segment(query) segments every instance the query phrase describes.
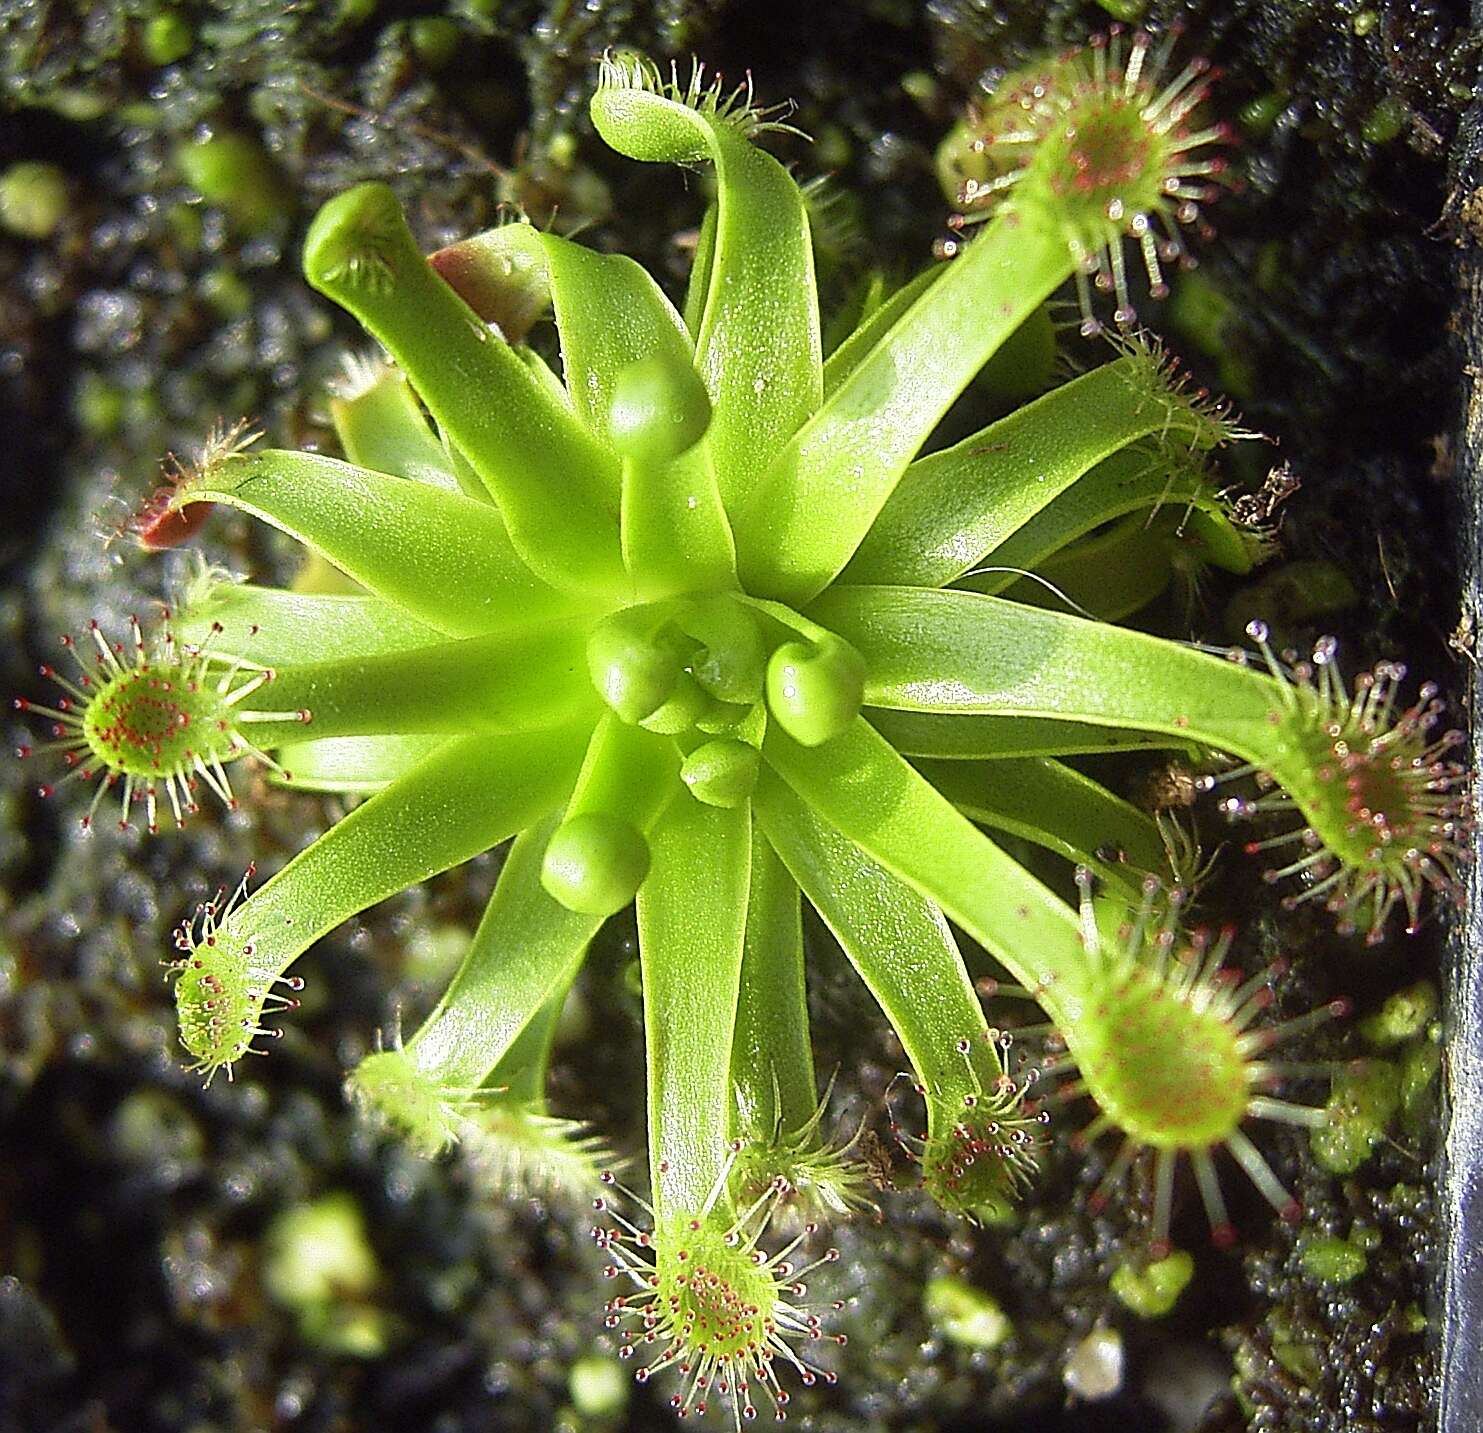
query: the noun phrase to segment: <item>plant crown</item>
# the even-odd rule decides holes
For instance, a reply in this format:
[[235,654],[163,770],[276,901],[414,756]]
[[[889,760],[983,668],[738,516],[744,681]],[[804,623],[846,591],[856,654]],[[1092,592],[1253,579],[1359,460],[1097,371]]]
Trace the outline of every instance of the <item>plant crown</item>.
[[[620,1218],[615,1271],[639,1285],[614,1308],[682,1379],[677,1407],[699,1406],[712,1384],[746,1411],[754,1383],[785,1404],[776,1374],[818,1325],[795,1301],[790,1259],[758,1247],[770,1205],[815,1181],[815,1215],[860,1202],[822,1131],[806,1004],[800,901],[817,909],[895,1030],[927,1112],[917,1155],[929,1193],[967,1217],[1002,1216],[1032,1174],[1041,1125],[983,1013],[949,918],[1041,1002],[1106,1123],[1159,1157],[1155,1238],[1164,1237],[1176,1154],[1189,1154],[1217,1229],[1227,1227],[1209,1153],[1223,1143],[1270,1193],[1276,1182],[1238,1125],[1271,1112],[1256,1025],[1267,986],[1225,976],[1226,940],[1203,946],[1149,916],[1142,883],[1170,872],[1158,826],[1063,758],[1152,747],[1229,753],[1270,795],[1229,804],[1297,812],[1303,857],[1280,872],[1378,939],[1397,903],[1415,920],[1424,888],[1452,884],[1467,813],[1428,696],[1398,712],[1393,667],[1345,692],[1327,650],[1315,667],[1248,662],[1111,625],[1170,580],[1169,541],[1240,574],[1265,543],[1233,522],[1207,461],[1238,432],[1143,339],[1125,334],[1112,357],[947,448],[930,447],[939,419],[1067,281],[1103,277],[1130,318],[1122,242],[1131,236],[1158,287],[1161,225],[1192,219],[1212,171],[1199,66],[1164,80],[1143,36],[1012,79],[970,155],[964,202],[995,201],[952,259],[866,306],[851,333],[824,351],[805,195],[757,141],[778,128],[749,98],[619,57],[605,61],[590,111],[600,137],[630,159],[714,169],[716,185],[681,308],[636,263],[515,222],[424,257],[390,188],[364,183],[323,206],[304,245],[308,282],[354,315],[392,360],[360,362],[331,405],[344,458],[216,441],[155,500],[149,532],[186,531],[200,505],[237,508],[292,535],[335,577],[333,592],[223,583],[198,590],[155,650],[108,647],[47,716],[67,756],[155,816],[157,786],[182,817],[198,782],[227,795],[226,763],[256,752],[293,785],[365,798],[259,887],[183,926],[176,992],[186,1050],[209,1075],[251,1050],[295,960],[324,933],[377,901],[514,838],[486,914],[441,1002],[409,1039],[370,1057],[351,1079],[356,1097],[428,1153],[476,1136],[546,1184],[580,1185],[596,1168],[590,1144],[562,1165],[551,1143],[591,1137],[546,1115],[542,1082],[559,1005],[603,919],[636,901],[647,1043],[652,1233]],[[1138,928],[1118,940],[996,842],[1006,835],[1097,872],[1107,901]],[[547,310],[561,339],[559,375],[523,339]],[[1088,595],[1074,615],[1023,576],[1048,570]]]

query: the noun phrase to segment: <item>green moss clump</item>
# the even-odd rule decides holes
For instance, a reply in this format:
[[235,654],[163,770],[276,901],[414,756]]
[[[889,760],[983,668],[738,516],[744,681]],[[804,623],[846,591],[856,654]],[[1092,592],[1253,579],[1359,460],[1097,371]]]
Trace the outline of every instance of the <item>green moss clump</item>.
[[1172,1310],[1194,1273],[1194,1261],[1188,1251],[1176,1249],[1165,1257],[1142,1265],[1129,1261],[1122,1263],[1114,1272],[1110,1281],[1112,1292],[1130,1311],[1145,1319],[1162,1318]]
[[1336,1077],[1327,1107],[1328,1124],[1313,1130],[1309,1141],[1315,1158],[1323,1168],[1334,1174],[1351,1174],[1368,1160],[1383,1136],[1400,1103],[1398,1070],[1392,1062],[1374,1059],[1354,1062]]
[[1303,1246],[1300,1256],[1304,1270],[1315,1281],[1325,1284],[1347,1284],[1365,1272],[1368,1262],[1365,1250],[1352,1241],[1336,1237],[1313,1239]]
[[68,197],[66,176],[56,165],[40,161],[22,161],[9,166],[0,177],[0,228],[22,238],[43,240],[51,236],[67,213]]
[[999,1346],[1011,1334],[1013,1326],[997,1301],[990,1295],[957,1276],[943,1275],[929,1281],[925,1290],[924,1309],[929,1322],[950,1342],[971,1349],[990,1349]]

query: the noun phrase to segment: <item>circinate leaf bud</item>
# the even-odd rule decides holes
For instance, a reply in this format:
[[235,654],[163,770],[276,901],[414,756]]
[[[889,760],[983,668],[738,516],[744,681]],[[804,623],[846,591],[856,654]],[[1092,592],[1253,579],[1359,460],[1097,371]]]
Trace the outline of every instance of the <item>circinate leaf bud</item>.
[[649,631],[641,630],[621,612],[595,625],[587,640],[588,671],[596,691],[622,721],[635,725],[656,713],[672,697],[682,670],[676,656]]
[[673,461],[700,440],[710,424],[711,404],[703,382],[690,362],[657,353],[633,362],[620,371],[614,383],[609,414],[609,437],[621,456],[639,463],[657,465]]
[[714,704],[712,700],[689,673],[681,671],[671,696],[658,708],[639,723],[647,730],[663,735],[677,735],[692,729]]
[[604,917],[618,912],[632,900],[648,872],[651,852],[641,832],[619,818],[591,811],[566,821],[554,834],[544,856],[540,881],[549,895],[572,911]]
[[740,805],[750,797],[756,782],[760,760],[758,750],[742,741],[723,738],[707,742],[691,753],[681,765],[680,775],[695,799],[713,807],[732,808]]
[[702,644],[702,649],[691,667],[695,680],[710,694],[725,703],[751,705],[763,695],[766,654],[762,633],[755,615],[725,594],[695,599],[677,619],[679,627]]
[[817,644],[796,641],[783,644],[774,651],[767,667],[766,692],[768,709],[787,733],[804,746],[819,746],[845,729],[857,716],[862,705],[866,672],[864,660],[854,648],[839,638],[831,637]]

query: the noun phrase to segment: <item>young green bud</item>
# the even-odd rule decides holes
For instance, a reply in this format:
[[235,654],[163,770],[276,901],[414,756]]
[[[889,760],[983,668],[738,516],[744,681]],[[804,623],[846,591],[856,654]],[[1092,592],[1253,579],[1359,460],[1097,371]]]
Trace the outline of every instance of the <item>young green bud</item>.
[[707,742],[691,753],[681,765],[680,776],[696,799],[708,805],[726,808],[737,807],[749,798],[756,782],[760,759],[758,750],[744,742],[723,738]]
[[615,378],[609,414],[609,438],[622,457],[640,464],[658,466],[678,458],[702,438],[711,422],[711,404],[703,382],[691,364],[675,362],[666,355],[655,353],[626,365]]
[[695,600],[676,617],[678,627],[703,645],[691,666],[695,681],[721,702],[750,706],[763,696],[766,656],[762,633],[755,614],[729,597],[720,595]]
[[595,626],[587,641],[588,670],[596,691],[620,719],[632,726],[656,714],[674,692],[682,670],[675,654],[657,641],[651,624],[642,624],[630,610],[613,614]]
[[682,671],[678,676],[673,692],[665,702],[639,723],[646,730],[663,735],[675,735],[692,730],[715,704],[690,673]]
[[604,916],[616,913],[633,899],[648,872],[650,861],[649,845],[641,833],[622,819],[602,813],[591,812],[573,817],[558,828],[545,852],[541,880],[546,891],[569,910]]
[[819,746],[846,729],[858,714],[863,700],[866,669],[859,652],[841,639],[830,637],[816,645],[794,640],[775,649],[767,667],[766,689],[768,709],[786,732],[803,746]]
[[394,261],[417,250],[394,192],[384,184],[362,183],[334,197],[318,211],[305,238],[303,261],[305,275],[315,286],[344,285],[383,294],[392,287]]

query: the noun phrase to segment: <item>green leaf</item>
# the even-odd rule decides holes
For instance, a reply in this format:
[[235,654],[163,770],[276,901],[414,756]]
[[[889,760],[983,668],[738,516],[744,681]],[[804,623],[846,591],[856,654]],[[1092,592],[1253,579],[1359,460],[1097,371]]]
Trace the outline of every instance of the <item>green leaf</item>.
[[514,547],[532,570],[559,589],[623,591],[617,520],[616,460],[571,410],[534,377],[523,360],[464,303],[420,254],[392,191],[384,185],[362,184],[330,200],[314,219],[305,241],[304,266],[308,282],[347,309],[391,352],[442,429],[483,479],[504,517]]
[[[1138,611],[1160,596],[1174,580],[1177,514],[1161,513],[1151,521],[1143,514],[1135,512],[1104,531],[1079,541],[1045,558],[1032,573],[1012,581],[1004,593],[1010,600],[1060,611],[1070,611],[1105,622],[1117,622]],[[963,585],[971,590],[980,590],[972,578]]]
[[860,324],[841,341],[825,360],[823,372],[824,397],[828,399],[928,286],[948,270],[946,264],[934,264],[894,291],[868,314]]
[[1197,751],[1196,745],[1144,730],[1020,715],[971,714],[965,715],[868,708],[863,715],[904,756],[964,760],[981,760],[1035,756],[1064,756],[1130,750],[1184,749],[1192,755]]
[[[1172,517],[1176,531],[1189,530],[1203,540],[1209,529],[1194,526],[1199,519],[1216,525],[1217,543],[1210,548],[1210,558],[1238,574],[1251,568],[1250,549],[1231,524],[1207,468],[1195,454],[1179,454],[1151,442],[1139,442],[1109,457],[1029,517],[1017,530],[1007,535],[975,565],[986,570],[963,577],[958,585],[993,594],[1013,586],[1019,572],[1041,569],[1048,559],[1105,525],[1135,514]],[[1158,537],[1149,535],[1149,546],[1160,546]]]
[[1273,759],[1274,717],[1284,707],[1273,679],[1229,660],[1146,634],[969,592],[895,587],[839,587],[820,597],[809,614],[858,648],[868,665],[866,705],[922,712],[976,713],[1061,718],[1099,725],[1142,728],[1182,740],[1198,741],[1260,762]]
[[215,935],[218,949],[241,952],[247,972],[264,992],[310,944],[351,916],[404,889],[490,849],[559,805],[577,772],[585,731],[579,726],[553,732],[499,736],[478,735],[449,741],[391,786],[370,798],[291,860],[224,920]]
[[[1084,986],[1085,958],[1075,913],[968,821],[860,718],[850,730],[822,746],[806,749],[772,727],[764,744],[764,757],[813,814],[933,902],[992,953],[1029,989],[1045,992],[1048,1003],[1077,996]],[[787,837],[764,804],[768,836],[788,859]],[[795,876],[813,899],[809,883],[794,869]]]
[[[760,783],[757,804],[763,830],[870,990],[896,1032],[918,1078],[934,1097],[928,1108],[961,1107],[963,1098],[991,1085],[1001,1072],[989,1042],[985,1017],[953,935],[939,907],[878,864],[775,775],[770,774]],[[966,1041],[968,1057],[959,1048]]]
[[960,812],[989,827],[1030,841],[1137,890],[1145,874],[1168,874],[1164,843],[1153,819],[1087,776],[1049,757],[1022,757],[976,763],[918,761],[915,766]]
[[272,669],[271,679],[240,704],[237,717],[256,746],[270,747],[321,737],[535,730],[564,724],[585,713],[595,716],[600,707],[585,672],[585,630],[578,623],[550,623],[537,627],[389,652]]
[[[747,499],[757,476],[816,408],[822,395],[822,355],[814,263],[807,216],[800,190],[780,164],[749,141],[765,125],[747,104],[733,104],[716,88],[702,91],[697,77],[687,91],[666,82],[642,60],[605,60],[590,114],[605,142],[633,159],[687,165],[710,161],[717,173],[716,218],[704,233],[700,269],[707,287],[696,335],[695,360],[715,407],[709,439],[722,498],[733,519]],[[697,307],[687,300],[687,316]]]
[[807,1007],[799,889],[771,844],[754,829],[750,889],[748,897],[738,1003],[731,1055],[738,1134],[766,1140],[798,1130],[809,1122],[819,1106]]
[[575,913],[555,902],[540,885],[541,857],[559,819],[553,814],[519,836],[511,847],[486,911],[458,972],[436,1007],[404,1047],[413,1064],[441,1086],[472,1091],[482,1085],[555,990],[564,992],[603,918]]
[[[614,427],[616,403],[639,370],[689,379],[699,391],[698,427],[676,452],[624,466],[621,522],[623,551],[629,573],[645,595],[735,582],[734,547],[706,446],[697,443],[710,417],[709,402],[693,367],[693,345],[682,320],[646,271],[625,256],[601,254],[529,225],[511,223],[458,245],[462,269],[503,271],[507,266],[543,274],[556,313],[567,395],[590,431],[623,453],[627,451]],[[660,402],[662,438],[680,431],[673,419],[688,415]],[[688,394],[675,401],[684,410]],[[671,397],[672,382],[660,397]]]
[[[1162,441],[1143,457],[1144,464],[1164,463],[1160,473],[1171,486],[1177,467],[1176,447],[1182,443],[1188,468],[1190,448],[1208,438],[1209,421],[1200,413],[1149,390],[1147,355],[1128,356],[1072,380],[945,450],[917,460],[906,471],[841,576],[849,583],[890,583],[934,587],[953,581],[998,547],[1103,460],[1144,436],[1157,433]],[[1003,558],[1027,567],[1036,565],[1018,558]]]
[[697,1213],[714,1192],[726,1165],[732,1111],[731,1052],[742,962],[751,860],[751,819],[749,805],[727,810],[684,799],[672,803],[652,835],[654,867],[638,894],[637,909],[644,994],[651,1174],[657,1223],[673,1212]]
[[498,511],[491,505],[421,483],[368,471],[320,455],[265,449],[224,458],[179,493],[177,503],[216,502],[244,510],[297,539],[370,590],[425,623],[451,635],[473,635],[573,611],[574,602],[533,575],[516,555]]
[[663,361],[691,366],[693,346],[681,318],[645,269],[624,255],[603,255],[555,235],[524,226],[519,230],[541,245],[546,257],[562,353],[564,379],[571,402],[593,432],[607,438],[615,383],[623,369],[636,361],[658,355]]
[[198,645],[209,641],[213,656],[260,668],[394,651],[435,643],[443,633],[409,615],[400,607],[374,596],[312,595],[227,581],[189,598],[173,627],[181,640]]
[[748,590],[792,602],[810,599],[838,575],[871,527],[905,469],[955,399],[998,348],[1071,271],[1064,238],[1035,211],[995,218],[937,280],[928,284],[768,468],[736,517],[740,572]]
[[430,427],[404,374],[393,368],[360,359],[353,372],[370,369],[370,377],[354,384],[349,392],[332,395],[329,404],[331,419],[347,460],[357,466],[410,479],[459,492],[460,482],[450,468],[440,442]]
[[714,263],[719,207],[715,202],[708,205],[700,227],[685,296],[683,316],[687,330],[693,339],[699,334],[709,294],[712,268]]
[[[685,592],[712,591],[736,587],[735,547],[731,528],[719,494],[708,443],[700,436],[712,416],[708,396],[687,357],[667,371],[656,357],[635,362],[622,371],[612,419],[625,424],[621,529],[622,548],[634,596],[649,599]],[[663,446],[685,444],[684,424],[696,435],[696,441],[672,453]]]
[[448,738],[435,735],[385,735],[329,738],[282,744],[276,754],[286,782],[298,790],[357,795],[367,795],[382,790],[428,757]]
[[574,967],[566,979],[557,983],[486,1077],[483,1085],[485,1101],[525,1106],[533,1112],[543,1114],[546,1108],[546,1088],[551,1051],[576,971]]

